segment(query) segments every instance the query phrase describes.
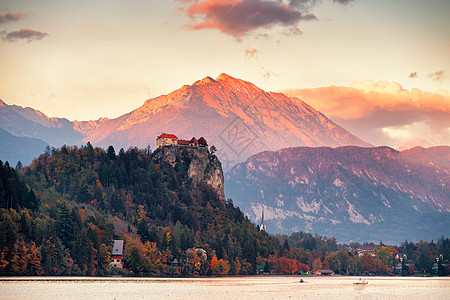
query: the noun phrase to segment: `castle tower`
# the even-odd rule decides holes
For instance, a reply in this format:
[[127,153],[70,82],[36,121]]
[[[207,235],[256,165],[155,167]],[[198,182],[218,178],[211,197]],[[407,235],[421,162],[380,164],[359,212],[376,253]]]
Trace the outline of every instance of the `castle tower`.
[[260,227],[260,231],[266,231],[266,225],[264,219],[264,208],[263,206],[262,213],[262,217]]

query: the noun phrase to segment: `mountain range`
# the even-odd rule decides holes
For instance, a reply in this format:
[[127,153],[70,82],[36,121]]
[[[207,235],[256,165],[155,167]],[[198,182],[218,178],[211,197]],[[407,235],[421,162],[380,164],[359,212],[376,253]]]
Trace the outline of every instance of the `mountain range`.
[[222,74],[215,79],[207,77],[190,85],[185,85],[171,93],[147,100],[142,106],[115,119],[102,118],[97,120],[72,122],[63,118],[50,118],[38,111],[31,108],[23,108],[15,105],[9,106],[1,101],[0,112],[1,128],[16,136],[26,136],[40,139],[55,147],[91,142],[94,146],[107,147],[112,144],[117,149],[137,146],[143,148],[149,145],[155,149],[155,137],[162,132],[173,133],[182,138],[205,137],[210,145],[216,145],[218,155],[226,169],[258,152],[294,146],[326,146],[335,147],[347,145],[370,146],[356,137],[298,98],[290,97],[280,93],[267,92],[246,81],[234,78],[226,74]]
[[2,129],[0,129],[0,160],[7,161],[14,167],[20,161],[24,164],[30,163],[35,157],[44,152],[49,145],[45,142],[39,139],[32,138],[28,137],[18,137],[13,135]]
[[260,222],[263,209],[268,232],[288,233],[295,231],[305,231],[334,236],[341,241],[383,241],[397,243],[406,240],[427,239],[450,235],[450,147],[444,146],[425,149],[418,147],[400,152],[388,147],[365,148],[348,146],[336,148],[320,147],[315,148],[307,147],[288,148],[277,151],[266,151],[253,156],[232,168],[228,173],[226,179],[225,192],[253,221]]
[[300,99],[280,93],[267,92],[246,81],[222,74],[215,79],[206,77],[189,85],[185,85],[169,94],[146,100],[142,106],[117,118],[103,118],[87,121],[70,121],[64,118],[50,117],[35,109],[6,104],[0,100],[0,159],[14,165],[19,159],[26,166],[47,147],[57,147],[89,143],[106,148],[110,145],[117,149],[134,147],[155,149],[155,139],[161,132],[172,133],[183,139],[202,136],[218,149],[215,153],[226,172],[225,183],[225,198],[231,198],[254,222],[259,222],[263,208],[266,217],[268,232],[289,233],[293,231],[306,231],[335,236],[342,241],[383,240],[396,243],[405,239],[415,240],[435,238],[441,235],[450,235],[450,194],[449,189],[450,147],[416,148],[400,152],[387,147],[373,147],[333,122],[324,115]]

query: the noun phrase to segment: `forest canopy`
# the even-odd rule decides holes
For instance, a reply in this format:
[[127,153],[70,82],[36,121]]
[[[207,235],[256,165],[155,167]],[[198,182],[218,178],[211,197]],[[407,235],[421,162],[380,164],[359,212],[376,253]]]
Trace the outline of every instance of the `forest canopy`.
[[[339,274],[381,274],[402,273],[408,275],[418,272],[447,274],[446,264],[449,258],[450,240],[441,236],[437,242],[405,242],[398,246],[374,245],[374,256],[356,254],[357,244],[340,246],[335,239],[303,232],[286,235],[270,235],[251,223],[231,200],[222,200],[208,184],[193,185],[187,173],[192,158],[180,151],[174,165],[158,159],[150,149],[120,149],[118,155],[111,145],[107,150],[95,148],[89,143],[81,147],[49,148],[29,166],[16,169],[0,161],[0,275],[77,275],[102,276],[119,272],[124,275],[163,275],[167,276],[249,274],[260,272],[283,274],[307,273],[321,269],[330,269]],[[113,239],[125,240],[124,258],[125,269],[121,271],[109,268]],[[208,153],[208,160],[216,159],[212,153]],[[406,259],[398,258],[398,253],[405,254]]]

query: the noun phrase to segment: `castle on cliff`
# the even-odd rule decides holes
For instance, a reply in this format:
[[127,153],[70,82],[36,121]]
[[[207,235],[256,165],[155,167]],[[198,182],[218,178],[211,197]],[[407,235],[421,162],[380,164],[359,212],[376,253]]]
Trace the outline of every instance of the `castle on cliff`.
[[194,136],[191,140],[186,140],[178,139],[177,135],[171,134],[161,133],[156,139],[156,149],[157,149],[164,146],[169,146],[173,145],[181,147],[188,147],[186,146],[195,147],[208,147],[208,145],[206,141],[203,137],[201,137],[197,140]]

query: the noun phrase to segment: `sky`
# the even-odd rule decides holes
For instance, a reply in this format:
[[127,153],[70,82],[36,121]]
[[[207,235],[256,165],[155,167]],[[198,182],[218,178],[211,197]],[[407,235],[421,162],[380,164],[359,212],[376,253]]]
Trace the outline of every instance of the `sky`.
[[218,0],[88,0],[69,1],[47,0],[1,0],[0,5],[0,97],[5,103],[35,108],[52,117],[56,116],[80,121],[104,117],[115,118],[142,105],[146,99],[165,94],[207,76],[216,77],[222,73],[249,81],[268,91],[286,91],[301,98],[342,126],[369,143],[396,147],[418,144],[429,146],[450,143],[450,37],[450,1],[446,0]]

